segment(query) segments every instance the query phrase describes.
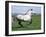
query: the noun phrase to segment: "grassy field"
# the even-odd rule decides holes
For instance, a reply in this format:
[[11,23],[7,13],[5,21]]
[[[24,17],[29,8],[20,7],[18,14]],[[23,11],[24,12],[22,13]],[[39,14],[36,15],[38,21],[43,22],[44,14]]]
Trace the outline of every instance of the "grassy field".
[[[20,31],[20,30],[23,30],[24,31],[24,30],[38,30],[41,29],[41,16],[40,15],[39,16],[38,15],[37,16],[35,15],[35,16],[32,16],[32,23],[28,25],[27,25],[28,24],[28,22],[22,22],[22,24],[23,24],[24,28],[23,27],[20,27],[20,25],[19,25],[17,20],[12,24],[12,31]],[[20,27],[20,28],[19,28]]]

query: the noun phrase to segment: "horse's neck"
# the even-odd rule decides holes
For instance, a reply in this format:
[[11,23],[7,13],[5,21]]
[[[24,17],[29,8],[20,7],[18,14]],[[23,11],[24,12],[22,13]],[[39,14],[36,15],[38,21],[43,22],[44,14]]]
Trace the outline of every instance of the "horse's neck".
[[30,11],[26,14],[29,15],[31,16],[32,11]]

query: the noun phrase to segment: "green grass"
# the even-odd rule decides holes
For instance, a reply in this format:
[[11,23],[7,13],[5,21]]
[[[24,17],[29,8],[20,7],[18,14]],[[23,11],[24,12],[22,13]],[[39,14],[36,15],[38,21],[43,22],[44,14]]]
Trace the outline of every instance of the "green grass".
[[25,27],[23,28],[24,27],[18,28],[19,27],[21,26],[19,25],[17,19],[12,25],[12,31],[19,31],[24,30],[22,31],[27,30],[37,30],[41,29],[41,16],[40,15],[38,16],[34,15],[36,16],[32,16],[32,23],[28,25],[27,26],[28,22],[22,22],[22,25]]

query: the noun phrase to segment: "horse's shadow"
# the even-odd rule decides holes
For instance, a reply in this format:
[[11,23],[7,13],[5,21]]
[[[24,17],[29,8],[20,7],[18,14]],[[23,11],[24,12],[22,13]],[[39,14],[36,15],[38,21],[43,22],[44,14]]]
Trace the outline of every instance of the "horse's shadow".
[[27,26],[23,26],[15,27],[16,28],[29,28],[27,27],[31,24],[27,24]]
[[25,28],[23,27],[14,27],[17,28]]

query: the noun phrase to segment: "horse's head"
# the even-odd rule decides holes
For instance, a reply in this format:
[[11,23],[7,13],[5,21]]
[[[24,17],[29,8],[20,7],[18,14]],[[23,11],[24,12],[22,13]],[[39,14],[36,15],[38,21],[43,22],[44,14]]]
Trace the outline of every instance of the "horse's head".
[[33,11],[33,9],[29,9],[28,11]]
[[28,12],[27,10],[26,15],[30,15],[30,17],[33,10],[34,9],[32,9],[28,9]]

